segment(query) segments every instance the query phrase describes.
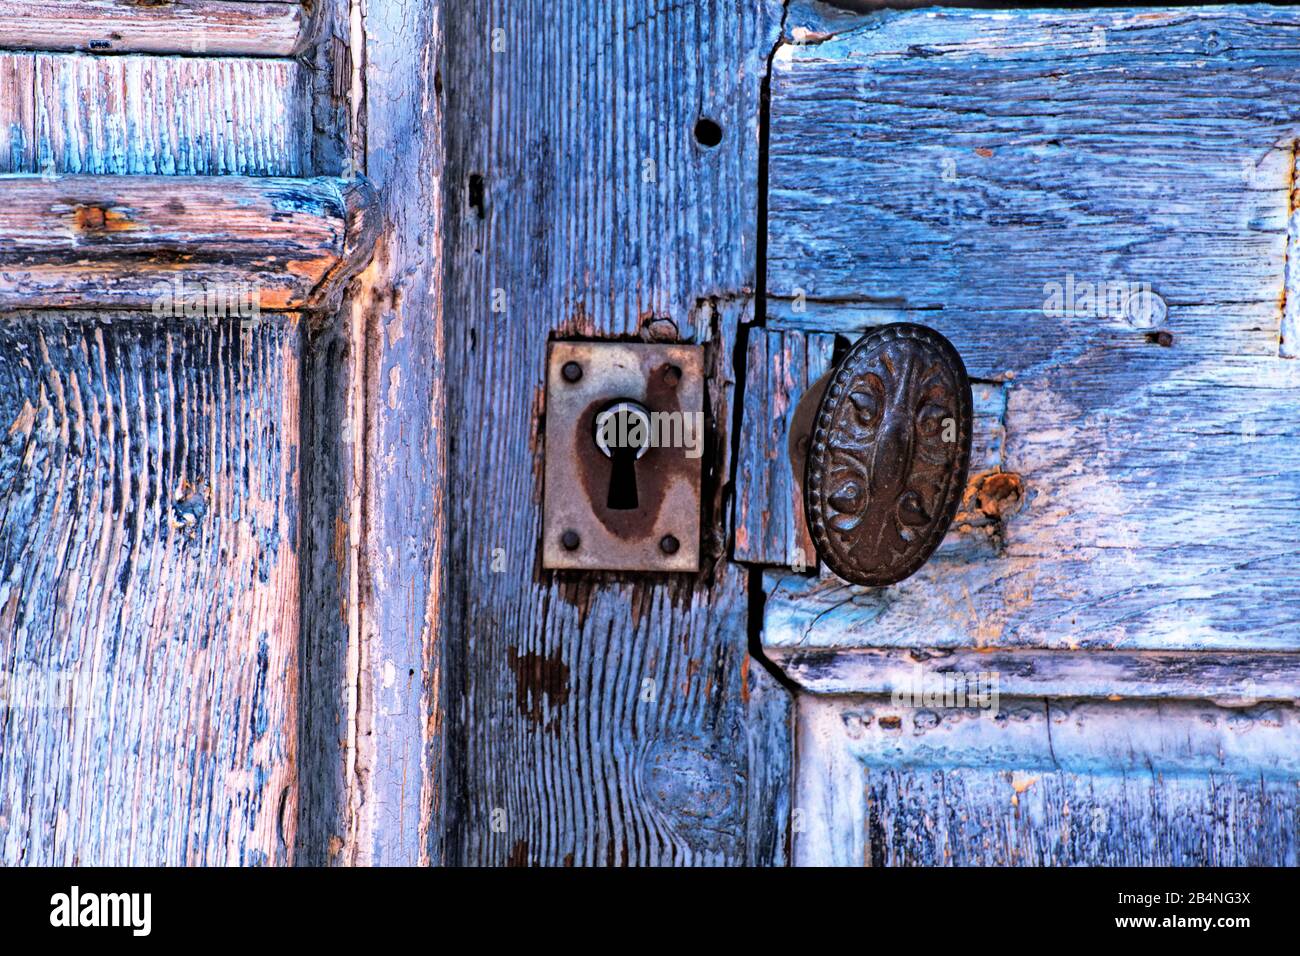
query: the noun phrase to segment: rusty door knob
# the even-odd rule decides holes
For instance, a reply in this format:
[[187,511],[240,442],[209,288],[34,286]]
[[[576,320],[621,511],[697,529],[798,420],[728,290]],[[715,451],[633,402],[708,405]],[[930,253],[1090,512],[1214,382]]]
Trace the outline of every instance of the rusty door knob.
[[924,326],[900,322],[871,330],[852,346],[828,374],[810,425],[803,479],[805,519],[818,556],[837,576],[857,585],[882,586],[896,583],[916,572],[941,543],[963,497],[969,463],[972,432],[972,396],[968,376],[960,355],[946,337]]

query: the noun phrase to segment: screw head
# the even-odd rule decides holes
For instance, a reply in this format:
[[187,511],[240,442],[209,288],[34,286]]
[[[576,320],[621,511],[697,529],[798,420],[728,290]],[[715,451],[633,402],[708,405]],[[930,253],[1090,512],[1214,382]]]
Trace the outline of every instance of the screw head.
[[672,535],[665,535],[660,542],[660,548],[662,552],[668,555],[676,554],[680,547],[680,543],[676,537]]
[[583,376],[583,368],[577,361],[567,361],[562,368],[562,376],[567,382],[574,383],[580,380]]
[[580,537],[576,531],[570,529],[563,532],[561,539],[561,543],[564,548],[569,551],[573,551],[577,549],[581,542]]

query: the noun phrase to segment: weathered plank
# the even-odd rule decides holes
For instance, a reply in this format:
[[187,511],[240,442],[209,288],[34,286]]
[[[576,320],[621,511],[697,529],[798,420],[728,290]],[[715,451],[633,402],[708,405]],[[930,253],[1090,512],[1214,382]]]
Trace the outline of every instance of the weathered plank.
[[9,314],[0,328],[0,574],[0,857],[6,865],[253,864],[291,861],[294,846],[296,699],[298,628],[297,495],[298,317],[290,314],[245,330],[237,323],[172,323],[108,312],[96,316]]
[[[368,737],[358,731],[361,592],[366,572],[357,543],[365,528],[360,490],[364,483],[364,416],[359,413],[365,390],[364,344],[354,342],[357,324],[342,318],[351,315],[351,300],[346,296],[336,317],[309,327],[305,343],[302,421],[302,475],[301,550],[303,601],[300,680],[298,865],[346,864],[359,858],[363,839],[357,808],[364,803],[368,762],[357,753]],[[321,41],[311,52],[310,88],[312,172],[319,175],[350,175],[365,166],[352,157],[364,158],[364,142],[354,126],[364,91],[351,68],[352,30],[349,0],[329,0],[318,7]],[[381,229],[376,244],[385,242]]]
[[743,417],[736,482],[734,559],[738,561],[808,567],[816,565],[816,552],[803,520],[802,505],[790,466],[790,430],[796,407],[809,389],[829,369],[835,342],[834,335],[771,331],[756,329],[750,331],[747,346]]
[[33,54],[13,53],[0,53],[0,173],[8,173],[33,171],[34,99],[32,92],[34,85],[35,58]]
[[1296,823],[1300,808],[1297,710],[1287,703],[1231,711],[1188,702],[1126,703],[1000,699],[997,718],[959,710],[898,708],[889,697],[807,697],[798,698],[799,772],[794,811],[794,860],[797,865],[1294,865],[1300,860]]
[[0,48],[14,50],[82,51],[100,54],[128,52],[228,55],[289,56],[301,51],[310,40],[311,13],[308,5],[290,0],[162,0],[156,3],[127,0],[0,0]]
[[794,779],[793,744],[794,698],[758,661],[747,658],[748,663],[743,677],[742,700],[746,704],[745,725],[747,740],[745,830],[746,846],[745,865],[755,867],[788,865],[790,858],[790,832],[792,788]]
[[304,95],[307,71],[295,60],[137,56],[103,57],[74,54],[0,53],[0,172],[56,174],[239,175],[299,176],[309,168],[310,123]]
[[299,176],[307,169],[306,153],[310,124],[305,115],[303,68],[293,60],[135,56],[111,57],[44,54],[36,56],[33,165],[28,171],[54,171],[79,174],[242,175]]
[[[755,281],[759,96],[767,56],[779,33],[780,4],[576,3],[557,18],[550,3],[474,1],[449,6],[443,79],[448,103],[446,291],[448,378],[449,476],[464,483],[449,499],[448,676],[463,705],[448,714],[453,766],[449,860],[475,864],[669,864],[743,862],[747,856],[746,784],[760,772],[751,766],[746,735],[747,581],[744,571],[727,561],[724,492],[730,478],[735,336]],[[644,334],[706,344],[710,415],[701,546],[706,570],[697,576],[543,573],[539,560],[544,359],[549,338],[636,336]],[[709,148],[693,132],[701,117],[718,124],[722,141]],[[774,853],[777,841],[756,835],[754,844]]]
[[[837,582],[783,577],[766,604],[764,644],[780,655],[802,648],[1293,651],[1300,648],[1300,479],[1294,469],[1300,365],[1278,356],[1295,138],[1300,128],[1300,14],[1286,8],[1222,8],[1180,10],[985,13],[941,11],[875,15],[868,25],[813,45],[781,47],[773,63],[768,328],[849,333],[900,317],[935,327],[955,342],[974,377],[1005,383],[1005,476],[986,496],[989,548],[953,549],[961,529],[917,576],[887,590],[852,589]],[[1149,283],[1151,313],[1089,304],[1080,283]],[[1051,299],[1058,293],[1074,307],[1059,315]],[[807,307],[797,314],[787,306],[802,294]]]
[[[748,580],[736,565],[725,561],[724,489],[730,478],[735,338],[754,280],[759,92],[768,54],[779,32],[780,4],[573,3],[561,18],[539,0],[505,5],[482,0],[448,7],[443,85],[455,111],[447,111],[446,299],[447,339],[448,475],[465,477],[448,504],[447,678],[462,704],[446,713],[455,785],[448,796],[448,860],[467,864],[698,864],[745,861],[750,844],[775,854],[774,822],[745,820],[748,788],[769,773],[751,763],[746,727]],[[696,576],[577,575],[541,571],[537,547],[541,515],[541,400],[547,338],[633,336],[641,332],[705,344],[710,418],[702,522],[705,571]],[[723,130],[718,147],[701,146],[692,133],[702,115]]]
[[207,314],[197,290],[254,294],[263,310],[287,310],[325,307],[340,293],[340,284],[369,259],[374,234],[373,190],[364,180],[182,177],[0,177],[0,308],[45,307],[94,307],[151,309],[157,314]]
[[[6,609],[0,617],[0,661],[7,694],[0,725],[0,857],[4,863],[288,863],[296,858],[298,781],[305,776],[298,744],[302,569],[299,564],[301,325],[295,312],[249,320],[172,318],[111,311],[6,313],[0,352],[0,418],[12,425],[0,466],[7,508],[0,516],[0,573]],[[187,227],[165,203],[182,201],[191,184],[153,174],[271,176],[307,172],[309,125],[298,117],[303,70],[289,61],[0,53],[0,170],[43,173],[51,182],[31,187],[0,179],[0,190],[94,187],[77,225],[95,230],[94,200],[105,199],[104,226],[148,209],[148,236],[83,237],[67,275],[88,285],[79,301],[111,305],[115,294],[93,284],[99,265],[129,287],[145,255],[166,254],[168,229],[200,246],[172,246],[173,268],[191,292],[218,275],[200,248],[213,234],[233,243],[224,260],[254,262],[245,241],[261,231],[250,212]],[[262,195],[273,218],[287,211],[272,204],[276,189],[305,189],[348,242],[343,182],[229,179],[196,184],[217,213],[250,194]],[[37,259],[69,238],[49,217],[22,230]],[[291,222],[279,224],[284,266],[296,269]],[[307,274],[286,280],[318,295],[331,283],[328,267],[315,284]],[[0,229],[16,229],[21,217],[8,197],[0,206]],[[144,179],[104,181],[62,173],[149,173]],[[143,24],[155,15],[131,4]],[[325,378],[338,368],[312,368]],[[71,688],[74,708],[61,706]]]
[[[1072,650],[895,648],[881,647],[828,648],[780,646],[766,648],[770,658],[800,688],[818,694],[885,693],[907,685],[918,667],[954,674],[985,672],[998,674],[1002,692],[1009,695],[1054,697],[1199,698],[1237,704],[1263,700],[1300,700],[1300,654],[1255,651],[1249,654],[1199,651],[1174,652],[1095,650],[1084,653]],[[799,622],[781,621],[781,628],[809,625],[820,612],[832,615],[826,626],[834,627],[836,610],[820,599],[813,588],[811,597],[784,593],[788,581],[796,590],[807,582],[770,574],[764,580],[784,609],[798,601],[807,603]]]
[[[325,368],[336,358],[339,384],[326,386],[308,428],[335,457],[318,465],[326,497],[314,503],[310,534],[316,539],[309,567],[322,576],[315,588],[339,581],[341,603],[327,605],[317,619],[321,631],[310,635],[317,661],[313,676],[328,691],[336,673],[344,673],[348,692],[342,727],[328,725],[329,707],[313,702],[324,772],[333,774],[343,761],[340,819],[313,820],[312,828],[339,827],[338,838],[315,847],[311,859],[362,865],[412,865],[444,862],[447,771],[442,767],[448,687],[443,661],[443,575],[446,570],[445,504],[449,489],[445,460],[450,421],[445,402],[443,296],[443,105],[438,70],[445,69],[440,4],[368,3],[363,32],[351,35],[352,46],[366,49],[363,89],[351,89],[353,116],[346,141],[380,190],[377,254],[341,311],[339,333],[312,340],[313,361]],[[336,749],[325,736],[332,732],[341,743]],[[347,640],[330,645],[331,636],[341,633]],[[328,618],[342,614],[341,631]]]
[[1043,309],[1043,285],[1072,273],[1082,279],[1127,279],[1149,282],[1168,303],[1219,302],[1277,300],[1279,260],[1284,246],[1291,145],[1297,129],[1295,12],[1285,8],[1220,7],[1116,12],[1066,11],[991,13],[943,10],[873,16],[871,25],[817,45],[784,45],[774,60],[771,144],[770,292],[785,297],[797,286],[811,299],[839,298],[949,309],[958,304],[996,310]]

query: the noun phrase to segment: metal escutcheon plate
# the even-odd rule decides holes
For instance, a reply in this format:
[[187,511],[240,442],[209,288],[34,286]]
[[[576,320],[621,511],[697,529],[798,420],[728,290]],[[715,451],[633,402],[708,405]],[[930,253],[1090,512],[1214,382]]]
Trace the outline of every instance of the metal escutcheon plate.
[[851,583],[873,586],[891,585],[917,572],[941,542],[959,506],[966,483],[972,435],[972,396],[966,368],[953,345],[935,330],[901,322],[870,331],[849,350],[832,373],[814,419],[804,478],[806,518],[818,555],[836,575]]

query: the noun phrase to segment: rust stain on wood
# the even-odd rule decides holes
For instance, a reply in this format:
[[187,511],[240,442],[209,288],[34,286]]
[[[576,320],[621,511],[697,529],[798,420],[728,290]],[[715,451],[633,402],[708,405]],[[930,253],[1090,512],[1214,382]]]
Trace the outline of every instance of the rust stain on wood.
[[519,710],[533,725],[542,726],[548,730],[558,730],[558,710],[568,702],[570,697],[569,668],[557,654],[545,655],[530,651],[522,655],[512,650],[507,658],[516,678],[516,703]]
[[130,215],[122,209],[98,204],[80,204],[73,207],[72,215],[75,229],[81,232],[123,232],[132,229],[134,225]]
[[985,516],[998,521],[1018,510],[1024,499],[1025,490],[1023,480],[1020,475],[1013,472],[997,472],[982,476],[979,483],[973,488],[976,505]]

